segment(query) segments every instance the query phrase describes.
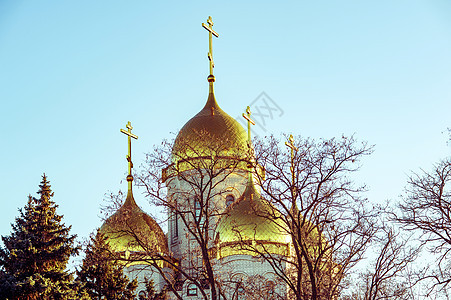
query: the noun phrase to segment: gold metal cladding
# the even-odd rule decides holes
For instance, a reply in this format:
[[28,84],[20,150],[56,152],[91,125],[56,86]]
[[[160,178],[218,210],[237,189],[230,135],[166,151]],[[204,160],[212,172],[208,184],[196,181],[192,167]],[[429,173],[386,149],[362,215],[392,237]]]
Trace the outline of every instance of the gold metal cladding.
[[220,108],[215,99],[213,94],[210,93],[207,102],[201,111],[188,121],[182,128],[178,134],[173,147],[174,155],[174,162],[186,159],[191,159],[206,156],[210,156],[212,151],[216,152],[216,156],[233,157],[244,158],[247,148],[247,134],[239,122],[230,116]]
[[218,38],[219,36],[219,34],[213,30],[213,22],[211,16],[209,16],[207,20],[207,25],[204,23],[202,23],[202,25],[209,33],[209,51],[207,55],[210,63],[210,75],[214,76],[213,75],[214,62],[213,60],[212,41],[212,37],[213,35]]
[[[249,180],[245,190],[242,195],[235,203],[228,207],[217,226],[217,230],[219,237],[219,257],[224,257],[238,254],[253,255],[257,252],[252,250],[256,248],[267,253],[284,255],[288,255],[288,244],[289,238],[284,224],[273,207],[262,198],[251,181]],[[271,216],[275,216],[274,220]]]

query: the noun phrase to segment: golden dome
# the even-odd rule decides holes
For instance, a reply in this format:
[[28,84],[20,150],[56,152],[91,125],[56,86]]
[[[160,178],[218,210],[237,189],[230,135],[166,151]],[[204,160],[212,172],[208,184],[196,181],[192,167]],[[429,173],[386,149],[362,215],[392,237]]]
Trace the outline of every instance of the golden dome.
[[[220,257],[238,254],[258,255],[249,249],[259,249],[262,251],[268,251],[269,253],[287,255],[289,238],[283,222],[276,220],[277,213],[274,208],[263,200],[255,188],[251,179],[248,184],[243,194],[236,202],[226,209],[224,214],[218,223],[216,241],[218,248],[218,253]],[[246,245],[253,245],[249,247]]]
[[[122,207],[115,213],[107,219],[100,229],[100,232],[106,237],[109,244],[115,252],[135,254],[146,252],[150,255],[153,253],[168,254],[168,249],[167,240],[165,235],[157,222],[138,207],[133,197],[131,190],[129,189],[126,200]],[[145,246],[141,246],[140,243]]]
[[231,157],[242,157],[244,152],[248,150],[247,143],[247,135],[244,129],[239,123],[220,108],[215,99],[212,85],[210,85],[210,90],[207,102],[203,109],[186,123],[177,135],[173,148],[174,160],[204,157],[218,156]]

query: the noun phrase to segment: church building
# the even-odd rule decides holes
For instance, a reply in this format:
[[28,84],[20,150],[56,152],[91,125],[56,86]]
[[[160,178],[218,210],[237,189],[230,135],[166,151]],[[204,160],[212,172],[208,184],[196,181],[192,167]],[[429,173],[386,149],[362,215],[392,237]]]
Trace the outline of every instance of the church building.
[[[202,25],[209,33],[209,51],[210,73],[207,79],[209,88],[207,100],[203,108],[182,127],[173,144],[171,164],[162,169],[161,182],[166,188],[164,203],[168,212],[168,232],[164,233],[158,223],[139,208],[134,199],[132,191],[132,177],[131,140],[136,139],[129,121],[126,130],[120,130],[128,136],[129,150],[128,157],[128,190],[126,199],[121,208],[105,221],[100,230],[106,236],[113,250],[121,255],[126,263],[125,271],[129,278],[138,280],[138,298],[147,299],[146,281],[152,280],[157,293],[165,293],[165,299],[202,299],[215,293],[218,299],[275,299],[287,297],[287,287],[277,279],[274,268],[286,268],[286,262],[289,258],[291,240],[283,226],[275,221],[277,213],[260,195],[257,178],[264,178],[264,169],[255,164],[252,149],[250,127],[253,123],[249,107],[243,116],[248,122],[247,132],[237,121],[221,109],[215,97],[214,88],[212,38],[219,36],[213,29],[213,23],[210,16],[207,23]],[[281,257],[279,265],[271,266],[259,253]],[[215,281],[212,289],[212,275]]]

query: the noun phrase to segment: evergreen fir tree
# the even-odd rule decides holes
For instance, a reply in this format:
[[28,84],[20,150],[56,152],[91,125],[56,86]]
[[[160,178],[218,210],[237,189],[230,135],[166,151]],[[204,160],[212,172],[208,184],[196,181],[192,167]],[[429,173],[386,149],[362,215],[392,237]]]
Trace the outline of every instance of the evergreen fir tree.
[[145,278],[145,283],[147,295],[147,299],[150,300],[150,299],[154,299],[156,294],[155,284],[153,279],[148,280],[150,279]]
[[155,284],[153,279],[149,279],[146,277],[143,279],[145,280],[146,292],[146,296],[144,297],[139,297],[139,300],[162,300],[167,299],[166,294],[166,289],[164,289],[159,293],[157,293],[157,291],[155,287]]
[[135,291],[137,287],[137,280],[130,281],[123,273],[124,266],[117,260],[105,238],[101,233],[97,233],[95,236],[91,236],[90,243],[86,246],[85,255],[81,269],[77,271],[77,283],[80,287],[79,292],[79,297],[85,295],[89,295],[91,299],[104,299],[111,300],[115,299],[128,300],[135,299],[136,296]]
[[19,210],[20,214],[12,225],[12,233],[8,236],[2,236],[4,246],[0,250],[0,265],[2,273],[0,277],[0,299],[69,299],[73,297],[72,284],[72,275],[65,269],[71,255],[77,254],[78,248],[74,246],[75,235],[68,234],[72,226],[66,227],[62,220],[63,216],[56,213],[57,205],[51,199],[53,195],[49,182],[44,174],[40,185],[39,198],[35,198],[30,195],[27,204],[23,209]]

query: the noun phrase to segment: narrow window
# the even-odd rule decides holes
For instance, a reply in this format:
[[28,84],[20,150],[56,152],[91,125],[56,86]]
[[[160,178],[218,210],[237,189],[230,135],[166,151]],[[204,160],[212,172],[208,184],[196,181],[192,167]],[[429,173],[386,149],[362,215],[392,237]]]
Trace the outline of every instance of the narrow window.
[[195,222],[200,225],[198,226],[203,226],[205,219],[205,211],[202,205],[202,203],[199,197],[196,196],[194,199],[194,207],[195,211],[194,212]]
[[201,205],[200,201],[198,197],[196,197],[194,203],[195,201],[195,214],[196,220],[199,220],[201,213]]
[[176,212],[172,212],[171,225],[171,231],[172,241],[175,242],[175,241],[178,237],[178,214]]
[[178,217],[178,213],[175,213],[175,219],[174,217],[175,223],[175,237],[178,237],[179,231],[179,227],[178,223],[179,223]]

